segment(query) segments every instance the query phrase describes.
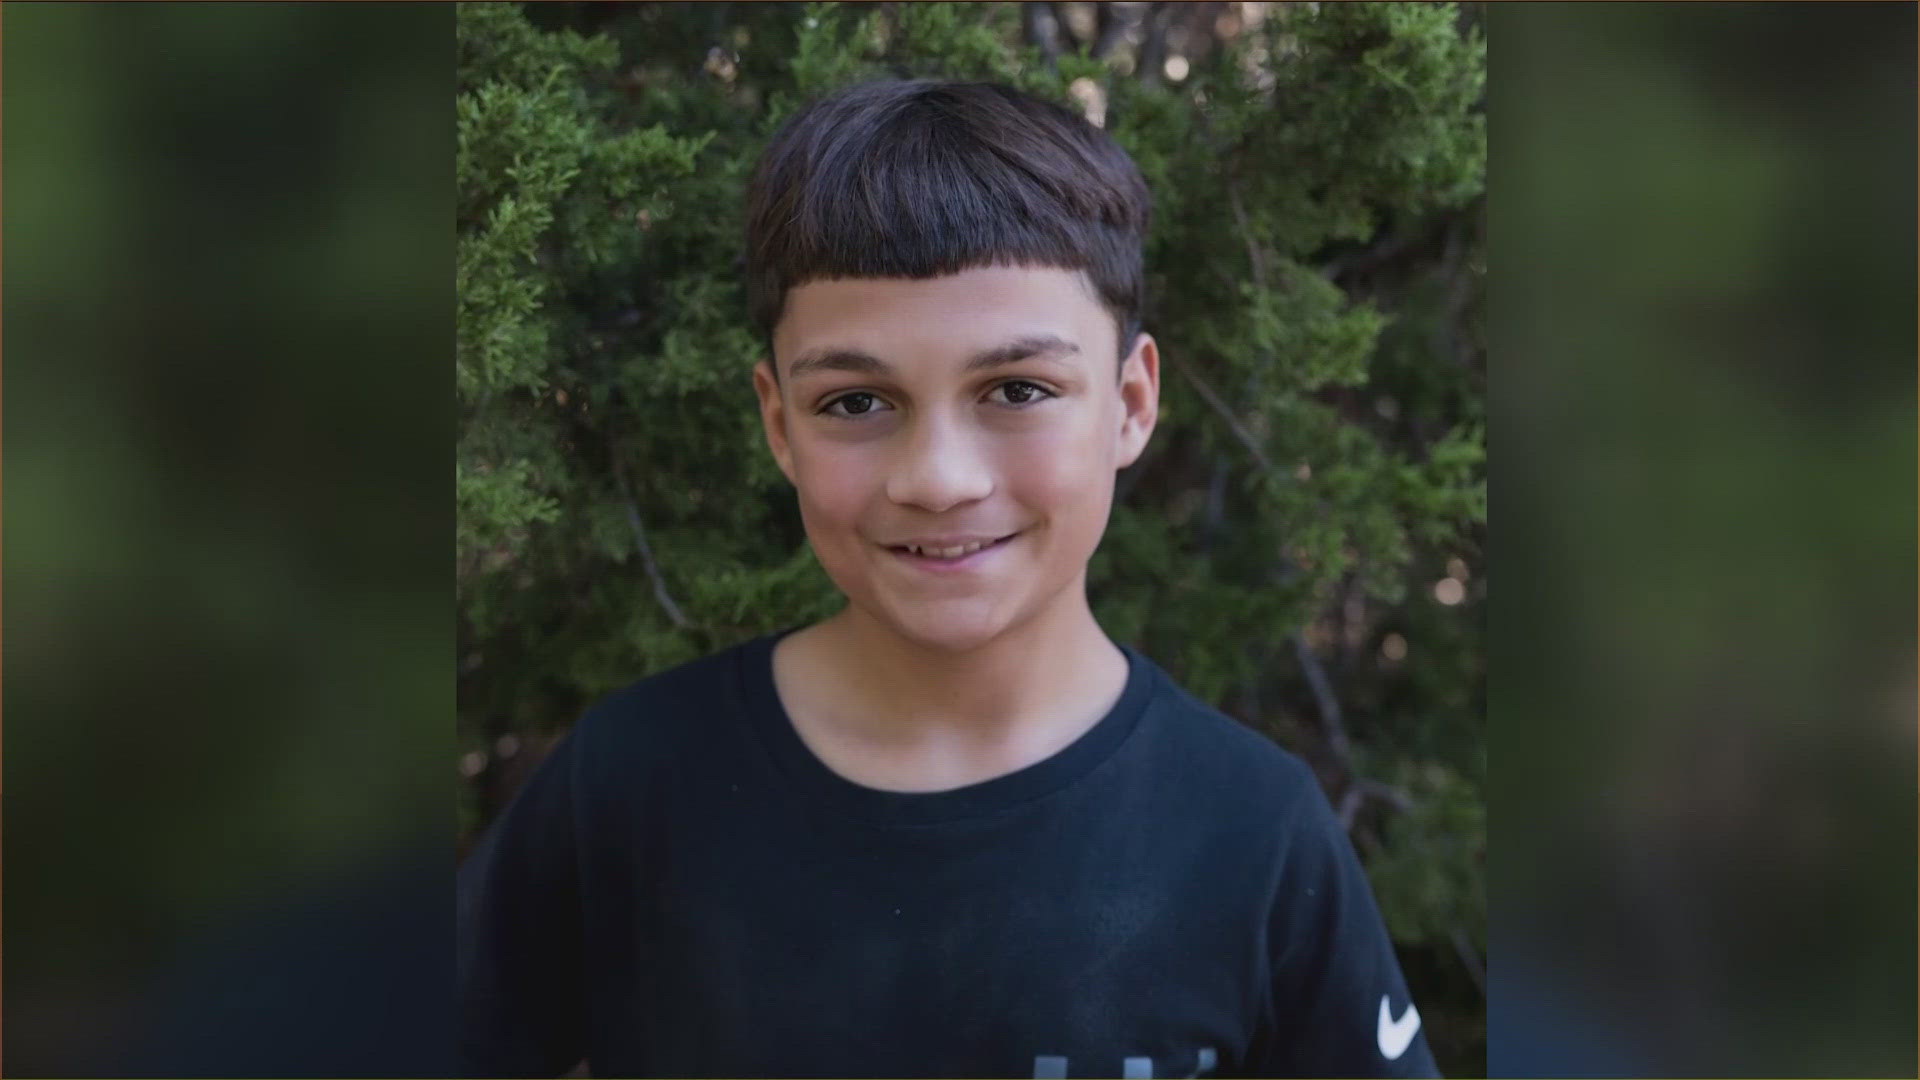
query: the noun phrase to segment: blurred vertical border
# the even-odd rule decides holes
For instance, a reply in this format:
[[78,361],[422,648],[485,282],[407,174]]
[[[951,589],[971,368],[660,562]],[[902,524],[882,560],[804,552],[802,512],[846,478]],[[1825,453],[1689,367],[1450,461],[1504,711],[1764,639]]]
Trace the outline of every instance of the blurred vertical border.
[[[0,245],[6,610],[4,804],[4,1069],[15,1075],[433,1075],[445,1071],[454,787],[451,677],[452,26],[451,5],[9,5],[0,31]],[[1491,5],[1491,386],[1502,591],[1489,602],[1493,776],[1489,1069],[1497,1076],[1916,1073],[1915,20],[1913,5],[1526,5]]]
[[1494,1076],[1915,1075],[1916,1061],[1916,45],[1914,4],[1490,4],[1490,362],[1492,535],[1503,582],[1490,603],[1489,1069]]
[[437,1075],[450,1068],[451,872],[455,809],[452,676],[453,6],[444,4],[6,5],[0,67],[5,172],[3,305],[6,619],[4,1065],[9,1075]]

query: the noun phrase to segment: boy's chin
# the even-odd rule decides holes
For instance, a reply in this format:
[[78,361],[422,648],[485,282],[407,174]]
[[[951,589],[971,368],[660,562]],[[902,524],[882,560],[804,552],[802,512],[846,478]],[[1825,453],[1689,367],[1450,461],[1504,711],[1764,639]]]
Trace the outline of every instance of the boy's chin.
[[965,654],[988,646],[1012,629],[1014,622],[1003,613],[974,611],[953,611],[946,605],[929,605],[919,610],[889,610],[878,614],[877,622],[904,641],[927,651],[955,654]]

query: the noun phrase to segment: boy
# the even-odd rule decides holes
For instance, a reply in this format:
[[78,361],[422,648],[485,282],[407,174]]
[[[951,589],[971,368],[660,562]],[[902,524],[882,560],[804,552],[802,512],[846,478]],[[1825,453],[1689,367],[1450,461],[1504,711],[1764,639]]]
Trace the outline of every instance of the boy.
[[644,679],[592,709],[540,769],[462,870],[462,1058],[476,1075],[557,1075],[584,1058],[593,1075],[765,1077],[1108,1077],[1436,1075],[1365,876],[1308,768],[1276,745],[1183,693],[1152,661],[1106,638],[1087,605],[1084,573],[1109,516],[1116,471],[1138,458],[1156,423],[1158,344],[1139,330],[1149,195],[1131,160],[1104,134],[1068,111],[995,85],[888,81],[857,86],[801,111],[767,148],[748,193],[748,296],[772,347],[752,375],[770,450],[795,489],[812,550],[849,601],[838,615]]

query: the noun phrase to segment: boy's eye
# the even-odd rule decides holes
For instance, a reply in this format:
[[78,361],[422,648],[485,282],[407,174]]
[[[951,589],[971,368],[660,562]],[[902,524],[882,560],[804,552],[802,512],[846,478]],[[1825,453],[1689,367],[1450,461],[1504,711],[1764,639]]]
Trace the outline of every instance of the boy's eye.
[[1002,399],[1005,403],[1016,406],[1027,405],[1039,400],[1055,396],[1049,391],[1033,383],[1024,381],[1010,381],[995,387],[994,392],[1002,395]]
[[882,404],[875,394],[864,392],[853,392],[835,398],[821,410],[824,414],[833,416],[850,417],[868,414]]

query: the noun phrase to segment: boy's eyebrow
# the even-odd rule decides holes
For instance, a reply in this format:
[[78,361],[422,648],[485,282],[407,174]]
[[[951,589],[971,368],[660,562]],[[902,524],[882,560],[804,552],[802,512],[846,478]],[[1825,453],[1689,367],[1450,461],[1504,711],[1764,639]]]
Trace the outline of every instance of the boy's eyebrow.
[[[1050,333],[1024,336],[974,354],[963,366],[963,372],[972,373],[1043,356],[1077,355],[1080,351],[1077,345]],[[885,375],[893,369],[886,362],[861,350],[827,346],[805,352],[791,364],[788,374],[791,379],[813,372],[840,371],[871,375]]]
[[982,351],[969,358],[963,368],[964,372],[971,373],[1042,356],[1077,355],[1080,351],[1077,345],[1049,333],[1024,336],[1002,345]]

